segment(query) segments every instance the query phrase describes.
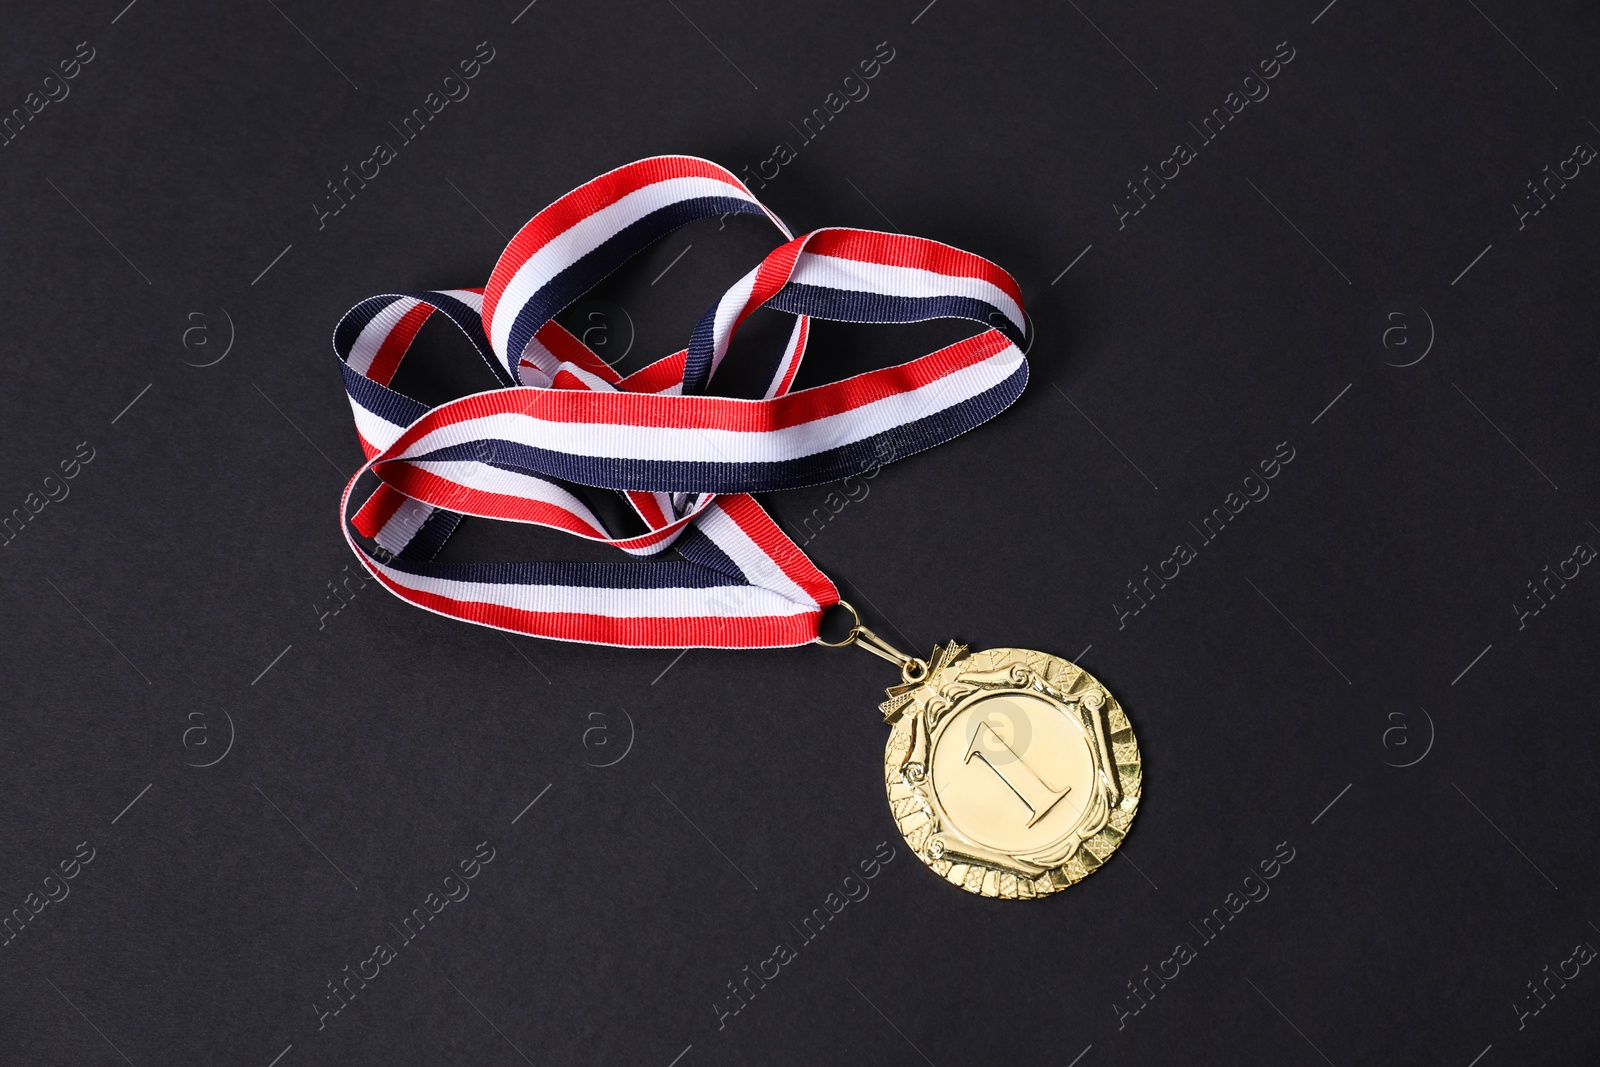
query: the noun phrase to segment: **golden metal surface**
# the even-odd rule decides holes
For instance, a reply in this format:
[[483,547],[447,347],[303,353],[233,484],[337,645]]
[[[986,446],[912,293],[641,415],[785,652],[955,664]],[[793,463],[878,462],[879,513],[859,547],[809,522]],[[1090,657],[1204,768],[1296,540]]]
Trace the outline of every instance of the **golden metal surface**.
[[[892,813],[909,846],[927,866],[953,884],[983,896],[1024,899],[1048,895],[1079,881],[1104,863],[1127,834],[1142,791],[1142,764],[1131,726],[1117,701],[1096,679],[1066,659],[1024,649],[1000,648],[969,654],[965,645],[937,646],[926,664],[889,649],[902,666],[904,683],[889,688],[881,709],[892,730],[885,752],[885,782]],[[844,643],[859,642],[859,622]]]

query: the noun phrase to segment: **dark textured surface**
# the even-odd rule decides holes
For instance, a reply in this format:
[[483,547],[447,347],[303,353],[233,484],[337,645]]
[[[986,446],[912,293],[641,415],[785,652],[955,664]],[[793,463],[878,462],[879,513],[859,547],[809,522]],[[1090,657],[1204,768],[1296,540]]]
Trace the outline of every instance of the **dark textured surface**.
[[[1581,541],[1597,547],[1595,249],[1600,173],[1585,165],[1540,210],[1526,184],[1599,139],[1593,7],[1566,3],[1117,5],[646,3],[429,5],[113,2],[13,9],[0,44],[0,109],[19,107],[84,40],[94,56],[0,152],[0,318],[8,329],[0,511],[45,505],[0,548],[4,705],[0,888],[7,911],[61,892],[0,946],[0,1061],[9,1064],[602,1064],[1033,1063],[1512,1064],[1593,1062],[1600,979],[1574,946],[1596,945],[1596,573],[1549,580]],[[343,310],[373,292],[483,283],[507,234],[571,186],[641,155],[681,151],[753,168],[785,140],[799,153],[759,195],[795,227],[892,225],[987,255],[1019,278],[1036,328],[1033,385],[1012,411],[959,441],[888,468],[805,547],[884,630],[921,650],[946,637],[1079,655],[1131,711],[1147,760],[1145,803],[1124,853],[1084,884],[1038,904],[983,901],[940,883],[899,842],[883,798],[876,703],[892,672],[857,651],[633,652],[517,639],[417,612],[368,585],[335,615],[328,585],[357,569],[336,529],[336,495],[360,457],[327,338]],[[700,226],[663,242],[606,288],[637,326],[636,360],[681,346],[699,312],[773,243],[758,226]],[[314,203],[484,40],[494,58],[430,127],[320,230]],[[821,329],[807,382],[927,349],[938,330]],[[812,144],[793,129],[882,41],[895,57]],[[812,943],[791,931],[886,840],[896,856]],[[484,843],[494,859],[408,944],[394,928]],[[1268,88],[1206,144],[1194,128],[1264,60],[1293,53]],[[452,551],[484,558],[579,551],[557,538],[474,529]],[[798,956],[720,1029],[715,1001],[782,941]],[[1196,154],[1137,215],[1127,186],[1182,141]],[[328,989],[382,942],[397,953],[337,1016]],[[1209,941],[1201,920],[1258,889],[1249,870],[1292,849],[1293,859]],[[1183,543],[1194,557],[1141,608],[1128,587]],[[1140,1011],[1127,984],[1161,968],[1182,942],[1193,956]],[[820,486],[765,501],[791,530],[824,504]],[[1258,495],[1208,541],[1201,521],[1249,489]],[[1244,480],[1276,453],[1293,455],[1269,483]]]

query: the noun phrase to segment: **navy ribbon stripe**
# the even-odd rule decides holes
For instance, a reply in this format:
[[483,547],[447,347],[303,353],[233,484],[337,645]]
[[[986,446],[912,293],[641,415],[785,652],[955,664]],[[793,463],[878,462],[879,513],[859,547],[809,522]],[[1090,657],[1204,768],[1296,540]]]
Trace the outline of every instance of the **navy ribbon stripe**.
[[731,213],[762,213],[759,206],[731,197],[703,197],[684,201],[658,209],[628,226],[557,274],[528,301],[517,314],[508,338],[506,359],[513,372],[522,352],[539,328],[646,248],[688,223]]
[[936,412],[848,444],[799,458],[778,461],[708,462],[635,459],[569,453],[502,439],[479,439],[408,456],[407,462],[470,461],[601,489],[726,494],[780,491],[833,482],[866,469],[877,456],[887,454],[899,459],[931,448],[986,422],[1021,396],[1029,375],[1024,363],[1010,377],[976,396]]

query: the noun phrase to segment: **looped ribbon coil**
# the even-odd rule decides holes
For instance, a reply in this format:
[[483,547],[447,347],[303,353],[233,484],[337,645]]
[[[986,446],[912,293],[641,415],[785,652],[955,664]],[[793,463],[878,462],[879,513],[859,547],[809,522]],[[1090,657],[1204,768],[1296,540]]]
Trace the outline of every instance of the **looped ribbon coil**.
[[[834,586],[748,494],[832,482],[943,443],[997,415],[1019,397],[1027,382],[1021,292],[1010,275],[985,259],[931,240],[855,229],[825,228],[797,237],[728,170],[699,158],[662,155],[620,167],[569,192],[523,225],[502,254],[484,288],[379,295],[360,302],[339,321],[333,339],[366,460],[340,501],[344,536],[368,571],[400,599],[452,618],[537,637],[636,647],[783,647],[814,641],[822,613],[840,599]],[[640,251],[691,221],[736,213],[763,214],[786,240],[703,314],[685,348],[623,378],[553,317]],[[810,389],[791,391],[814,319],[862,323],[903,323],[960,317],[984,324],[984,332],[909,362]],[[539,524],[651,558],[671,548],[679,558],[646,562],[451,563],[435,558],[464,515]],[[437,312],[456,323],[502,385],[431,407],[389,387],[420,329]],[[787,343],[769,370],[762,399],[721,398],[708,391],[739,326],[760,306],[796,316]],[[618,491],[648,530],[643,534],[615,536],[571,486]],[[368,470],[380,483],[352,515],[351,496]]]

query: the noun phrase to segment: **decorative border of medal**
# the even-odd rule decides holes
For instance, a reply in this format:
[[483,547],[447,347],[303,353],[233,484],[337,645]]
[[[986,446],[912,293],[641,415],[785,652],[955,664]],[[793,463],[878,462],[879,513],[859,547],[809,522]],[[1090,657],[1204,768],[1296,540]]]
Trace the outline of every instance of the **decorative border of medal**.
[[[901,834],[922,862],[948,881],[974,894],[1007,899],[1029,899],[1049,895],[1076,883],[1103,865],[1127,835],[1142,792],[1142,760],[1129,720],[1114,697],[1097,679],[1066,659],[1030,650],[1000,647],[971,654],[954,642],[935,649],[924,678],[888,690],[889,699],[879,706],[893,728],[885,752],[885,784],[891,808]],[[1045,856],[989,853],[968,843],[954,843],[937,798],[929,783],[927,761],[942,724],[972,702],[1008,693],[1040,697],[1079,722],[1086,732],[1096,768],[1098,795],[1062,847]]]

